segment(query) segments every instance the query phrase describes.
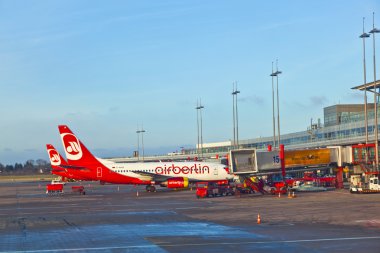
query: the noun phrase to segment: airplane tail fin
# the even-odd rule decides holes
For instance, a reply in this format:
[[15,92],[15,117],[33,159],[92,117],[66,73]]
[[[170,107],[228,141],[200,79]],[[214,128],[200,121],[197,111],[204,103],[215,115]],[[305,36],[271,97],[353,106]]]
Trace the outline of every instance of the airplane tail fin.
[[49,156],[50,162],[53,169],[54,169],[60,166],[64,166],[68,165],[67,161],[66,161],[54,147],[54,146],[50,144],[46,144],[47,152]]
[[69,128],[68,126],[64,125],[60,125],[58,126],[66,157],[70,165],[82,166],[91,164],[96,165],[100,163],[83,144],[75,135]]

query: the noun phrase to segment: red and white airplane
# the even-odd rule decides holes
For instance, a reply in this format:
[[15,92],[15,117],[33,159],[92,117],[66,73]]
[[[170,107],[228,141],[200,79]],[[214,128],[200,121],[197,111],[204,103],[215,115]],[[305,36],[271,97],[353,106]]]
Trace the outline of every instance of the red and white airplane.
[[91,171],[85,168],[81,167],[76,167],[70,166],[64,158],[59,153],[54,147],[54,146],[50,144],[46,144],[46,146],[50,161],[52,169],[52,174],[54,174],[62,177],[62,178],[64,182],[66,178],[77,180],[91,181],[92,180]]
[[69,166],[83,167],[89,169],[93,180],[98,180],[105,183],[130,184],[139,184],[146,185],[147,191],[155,191],[155,185],[159,185],[170,188],[188,188],[189,182],[208,181],[219,181],[232,179],[234,176],[228,173],[228,168],[223,164],[199,161],[191,162],[142,162],[118,163],[94,157],[91,153],[66,125],[59,125],[59,131]]

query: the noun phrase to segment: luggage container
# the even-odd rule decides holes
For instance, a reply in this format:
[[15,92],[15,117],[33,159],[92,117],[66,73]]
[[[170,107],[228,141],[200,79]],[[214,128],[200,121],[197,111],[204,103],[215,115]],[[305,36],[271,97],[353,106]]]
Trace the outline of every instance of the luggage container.
[[75,193],[79,193],[81,195],[85,195],[85,193],[84,186],[72,186],[72,192]]
[[46,189],[46,194],[50,195],[63,194],[63,184],[59,184],[55,183],[56,184],[47,184]]

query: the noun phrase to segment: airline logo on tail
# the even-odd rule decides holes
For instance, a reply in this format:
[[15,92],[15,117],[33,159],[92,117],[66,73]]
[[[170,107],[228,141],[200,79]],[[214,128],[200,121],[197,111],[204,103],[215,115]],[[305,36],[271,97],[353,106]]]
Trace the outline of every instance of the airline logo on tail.
[[60,157],[58,153],[55,149],[49,149],[48,152],[51,164],[51,165],[56,166],[57,166],[61,165],[61,161]]
[[67,133],[62,133],[61,135],[62,141],[64,145],[66,155],[68,160],[78,160],[82,158],[83,154],[79,141],[73,134]]

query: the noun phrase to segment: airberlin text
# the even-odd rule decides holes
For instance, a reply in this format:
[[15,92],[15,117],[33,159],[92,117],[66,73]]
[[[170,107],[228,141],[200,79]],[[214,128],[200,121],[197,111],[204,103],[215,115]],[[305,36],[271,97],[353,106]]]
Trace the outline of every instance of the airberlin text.
[[180,167],[174,164],[167,166],[168,165],[160,166],[159,166],[155,168],[155,173],[164,175],[171,174],[208,174],[210,173],[210,169],[207,165],[203,166],[200,164],[195,164],[192,166],[184,166]]

